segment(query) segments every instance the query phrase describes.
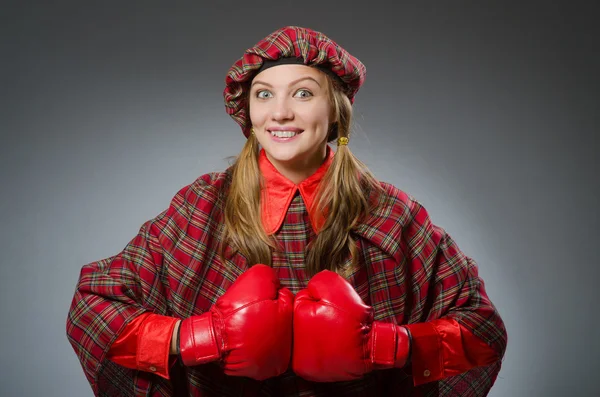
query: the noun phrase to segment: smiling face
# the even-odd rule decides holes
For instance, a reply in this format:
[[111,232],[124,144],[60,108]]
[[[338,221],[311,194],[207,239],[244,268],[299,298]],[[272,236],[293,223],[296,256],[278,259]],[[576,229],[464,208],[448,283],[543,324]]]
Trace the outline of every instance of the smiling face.
[[271,162],[284,176],[297,183],[309,176],[323,163],[326,153],[328,131],[331,123],[332,107],[329,95],[330,86],[327,76],[322,72],[309,66],[285,64],[268,68],[254,77],[251,85],[249,103],[250,117],[256,138]]

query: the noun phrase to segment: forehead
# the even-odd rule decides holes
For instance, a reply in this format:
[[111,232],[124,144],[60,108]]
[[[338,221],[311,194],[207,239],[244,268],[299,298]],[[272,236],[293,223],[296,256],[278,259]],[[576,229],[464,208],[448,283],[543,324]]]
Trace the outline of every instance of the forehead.
[[327,78],[323,72],[315,68],[304,65],[297,65],[285,64],[271,67],[264,70],[257,74],[252,80],[252,84],[262,82],[273,85],[287,85],[293,83],[299,79],[307,77],[315,79],[323,88]]

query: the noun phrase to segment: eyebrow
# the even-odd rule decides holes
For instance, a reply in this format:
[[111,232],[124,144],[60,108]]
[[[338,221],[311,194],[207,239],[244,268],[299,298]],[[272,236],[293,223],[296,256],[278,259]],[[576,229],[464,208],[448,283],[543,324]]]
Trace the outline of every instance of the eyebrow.
[[[311,80],[315,82],[320,88],[321,86],[321,85],[317,80],[312,77],[308,76],[305,76],[293,81],[289,84],[291,86],[296,84],[301,81],[306,80]],[[251,85],[251,87],[255,85],[256,84],[262,84],[267,86],[272,87],[272,85],[263,81],[258,80],[254,80]]]

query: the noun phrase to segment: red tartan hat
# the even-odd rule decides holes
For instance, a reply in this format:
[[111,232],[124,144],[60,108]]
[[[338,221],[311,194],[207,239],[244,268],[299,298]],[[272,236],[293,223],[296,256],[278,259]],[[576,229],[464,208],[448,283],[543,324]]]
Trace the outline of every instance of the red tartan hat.
[[364,64],[322,33],[306,28],[294,26],[287,26],[272,33],[252,47],[245,51],[244,55],[229,69],[226,78],[226,86],[223,94],[227,113],[241,126],[243,133],[247,138],[250,134],[250,124],[247,103],[247,90],[251,81],[256,74],[274,61],[287,58],[295,59],[290,63],[299,63],[325,70],[338,77],[344,85],[346,93],[353,104],[355,95],[364,81],[366,74],[366,69]]

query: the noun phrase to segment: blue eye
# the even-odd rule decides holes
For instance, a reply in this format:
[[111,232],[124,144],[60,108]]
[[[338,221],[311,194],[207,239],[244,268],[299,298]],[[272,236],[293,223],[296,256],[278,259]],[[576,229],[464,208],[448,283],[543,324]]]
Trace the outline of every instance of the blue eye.
[[256,97],[259,98],[263,99],[271,97],[272,95],[269,91],[263,90],[256,92]]
[[297,97],[303,98],[307,98],[313,95],[311,92],[305,89],[299,89],[294,96]]

